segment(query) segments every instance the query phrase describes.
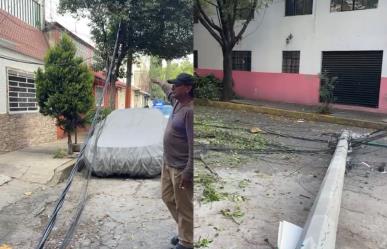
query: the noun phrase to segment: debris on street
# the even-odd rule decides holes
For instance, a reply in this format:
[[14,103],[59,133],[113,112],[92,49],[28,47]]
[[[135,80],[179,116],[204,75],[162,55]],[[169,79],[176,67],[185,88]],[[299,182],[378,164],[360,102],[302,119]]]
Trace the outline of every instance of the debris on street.
[[[290,119],[248,112],[199,106],[195,108],[195,152],[220,178],[215,177],[199,159],[195,164],[195,241],[204,238],[213,241],[206,247],[216,249],[259,248],[268,249],[276,247],[271,241],[277,241],[280,222],[285,220],[303,228],[311,210],[341,133],[346,129],[359,134],[372,134],[372,131],[360,128],[308,121],[300,122]],[[387,214],[382,207],[387,205],[387,200],[383,194],[387,189],[386,176],[377,170],[387,159],[384,149],[366,144],[370,138],[373,142],[377,137],[365,136],[364,140],[354,139],[348,159],[343,191],[336,243],[336,248],[345,249],[363,249],[386,248],[387,242],[384,238],[387,222]],[[386,137],[380,136],[377,141],[385,144]],[[262,131],[255,133],[250,131],[256,126]],[[361,220],[375,220],[374,224],[361,222]],[[367,163],[371,168],[365,166],[361,162]]]

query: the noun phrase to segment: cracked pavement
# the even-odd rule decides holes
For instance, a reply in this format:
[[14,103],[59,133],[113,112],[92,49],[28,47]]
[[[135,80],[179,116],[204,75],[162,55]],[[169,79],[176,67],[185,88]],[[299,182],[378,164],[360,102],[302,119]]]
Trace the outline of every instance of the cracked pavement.
[[[220,175],[223,184],[217,184],[219,192],[223,192],[244,197],[235,201],[228,199],[206,203],[201,202],[203,186],[195,185],[195,241],[207,239],[207,249],[231,249],[250,248],[271,249],[277,245],[277,238],[279,222],[285,220],[303,227],[318,191],[332,156],[331,154],[296,154],[298,153],[249,155],[234,163],[230,163],[230,153],[209,152],[204,158],[207,164]],[[387,175],[376,170],[387,163],[386,148],[367,146],[362,145],[351,152],[348,157],[351,167],[345,176],[340,215],[337,234],[336,249],[387,249],[387,200],[386,196],[387,188]],[[195,112],[195,117],[203,117],[227,125],[232,125],[249,129],[255,127],[295,136],[328,140],[329,136],[323,135],[333,133],[340,134],[344,128],[360,134],[367,133],[371,130],[325,123],[302,121],[242,111],[229,110],[207,107],[196,107]],[[300,140],[268,134],[261,134],[269,141],[273,143],[303,149],[323,149],[327,148],[328,143],[322,143]],[[237,206],[242,214],[237,222],[222,214],[222,210],[236,210]],[[200,161],[195,161],[195,174],[208,173]],[[387,145],[387,138],[378,141]],[[240,185],[241,180],[249,184]]]
[[[113,178],[92,178],[89,183],[89,196],[80,221],[69,248],[99,248],[103,249],[112,248],[139,248],[170,249],[169,240],[175,233],[175,224],[161,200],[159,178],[154,179],[140,180]],[[0,242],[10,245],[14,248],[22,249],[33,248],[39,239],[57,198],[63,187],[63,183],[53,187],[40,187],[30,195],[1,209],[0,214]],[[77,176],[69,193],[65,203],[59,214],[56,224],[45,248],[58,248],[66,232],[74,210],[78,204],[79,192],[86,180],[81,176]]]

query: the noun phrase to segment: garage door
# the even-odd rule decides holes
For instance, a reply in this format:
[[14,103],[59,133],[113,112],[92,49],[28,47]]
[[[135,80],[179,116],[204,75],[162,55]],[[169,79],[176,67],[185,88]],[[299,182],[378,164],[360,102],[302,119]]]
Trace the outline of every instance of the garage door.
[[322,54],[322,72],[326,72],[331,76],[337,76],[338,78],[334,88],[335,103],[368,107],[378,107],[381,75],[382,65],[383,51],[329,51]]

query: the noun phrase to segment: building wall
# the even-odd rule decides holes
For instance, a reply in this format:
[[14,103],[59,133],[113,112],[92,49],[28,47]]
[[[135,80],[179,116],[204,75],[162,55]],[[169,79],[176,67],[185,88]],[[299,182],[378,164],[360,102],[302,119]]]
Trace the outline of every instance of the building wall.
[[[257,14],[245,33],[243,40],[233,50],[252,50],[252,73],[242,72],[234,72],[235,90],[241,96],[251,98],[260,98],[270,100],[306,104],[318,104],[319,81],[317,77],[321,70],[322,51],[359,50],[384,50],[384,55],[382,69],[382,78],[380,90],[379,107],[376,111],[387,112],[387,90],[386,86],[387,76],[387,30],[384,26],[387,22],[387,0],[379,0],[378,9],[372,9],[342,12],[330,12],[330,1],[318,1],[314,0],[313,15],[285,16],[285,1],[274,1],[270,7]],[[200,23],[194,25],[194,49],[198,51],[198,73],[207,73],[211,71],[219,74],[219,70],[222,70],[222,56],[220,47]],[[298,75],[282,74],[282,54],[283,50],[300,50],[300,66]],[[292,33],[293,38],[287,45],[286,38]]]
[[[6,60],[0,58],[0,151],[10,151],[22,148],[26,146],[46,142],[54,141],[56,138],[55,122],[50,117],[45,117],[37,111],[35,112],[12,114],[8,114],[8,102],[7,87],[8,83],[7,76],[7,68],[11,68],[32,73],[38,69],[39,65],[34,65]],[[12,51],[0,47],[0,55],[22,60],[34,61],[39,63],[43,63],[29,57],[21,55]]]
[[[93,48],[90,47],[81,42],[71,34],[68,34],[71,39],[76,47],[77,51],[76,52],[76,56],[83,58],[88,65],[92,65],[93,61],[93,57],[94,53]],[[67,32],[62,30],[58,27],[55,27],[46,32],[45,33],[50,46],[51,47],[55,46],[55,44],[59,42],[62,37],[62,35]]]
[[47,142],[56,141],[56,134],[55,123],[53,119],[44,116],[39,113],[28,113],[24,114],[0,114],[0,152],[6,152],[16,150],[28,146]]
[[[41,65],[34,65],[25,63],[17,62],[5,59],[0,58],[0,115],[8,112],[7,89],[7,68],[11,68],[32,73],[36,71]],[[13,58],[19,60],[23,60],[30,61],[38,63],[42,63],[44,62],[20,54],[4,48],[0,46],[0,55]]]

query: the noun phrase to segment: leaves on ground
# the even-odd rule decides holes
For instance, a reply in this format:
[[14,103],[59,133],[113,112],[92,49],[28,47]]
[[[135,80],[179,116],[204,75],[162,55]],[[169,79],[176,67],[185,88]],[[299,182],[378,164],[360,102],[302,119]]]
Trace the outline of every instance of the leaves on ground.
[[57,149],[54,153],[54,154],[53,158],[60,159],[65,158],[67,155],[67,151],[64,149]]
[[198,238],[200,239],[198,241],[194,243],[194,248],[204,248],[210,246],[208,245],[214,241],[207,238],[203,238],[205,239]]
[[245,214],[241,210],[239,206],[236,206],[234,210],[232,210],[228,208],[222,209],[220,212],[222,215],[233,220],[235,223],[240,224],[241,222],[241,218],[243,218]]

